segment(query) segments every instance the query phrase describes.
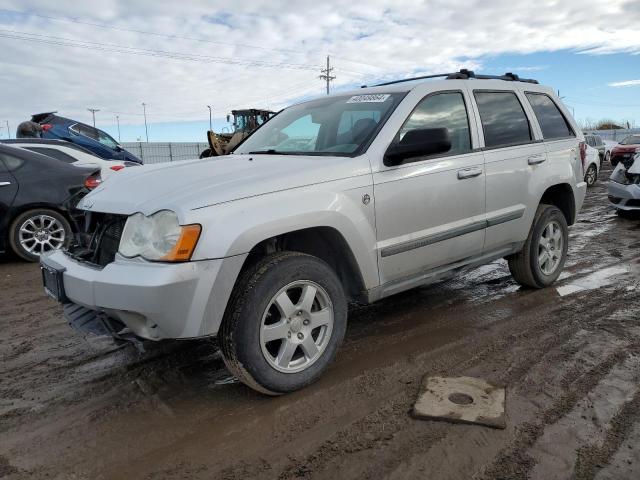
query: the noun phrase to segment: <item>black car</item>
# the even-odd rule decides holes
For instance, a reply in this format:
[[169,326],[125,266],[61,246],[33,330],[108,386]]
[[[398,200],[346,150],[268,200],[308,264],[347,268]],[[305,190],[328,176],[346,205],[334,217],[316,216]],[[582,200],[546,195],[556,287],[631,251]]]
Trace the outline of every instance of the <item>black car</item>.
[[18,255],[27,261],[37,261],[42,253],[67,246],[72,239],[80,215],[73,209],[77,203],[99,179],[99,171],[94,168],[79,168],[44,155],[5,145],[0,144],[0,253],[10,248]]

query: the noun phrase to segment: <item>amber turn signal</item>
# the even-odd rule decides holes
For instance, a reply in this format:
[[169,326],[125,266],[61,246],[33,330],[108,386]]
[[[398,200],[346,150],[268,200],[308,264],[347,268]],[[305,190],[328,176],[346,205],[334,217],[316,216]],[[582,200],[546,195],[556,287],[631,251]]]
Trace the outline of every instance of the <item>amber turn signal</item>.
[[201,227],[199,224],[181,226],[182,231],[180,236],[174,247],[166,256],[162,257],[161,261],[178,262],[191,260],[190,259],[194,251],[200,235]]

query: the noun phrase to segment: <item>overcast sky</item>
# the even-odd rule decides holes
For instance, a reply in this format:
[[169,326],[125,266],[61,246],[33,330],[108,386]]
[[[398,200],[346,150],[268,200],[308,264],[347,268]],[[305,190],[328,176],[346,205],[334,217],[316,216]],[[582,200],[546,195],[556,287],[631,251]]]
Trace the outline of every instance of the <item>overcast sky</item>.
[[13,136],[18,123],[38,112],[57,110],[63,115],[91,123],[88,107],[98,108],[97,125],[116,136],[115,117],[120,116],[122,141],[144,138],[141,102],[148,104],[151,141],[204,140],[208,121],[207,104],[213,107],[215,128],[223,127],[225,114],[233,108],[252,107],[278,109],[297,99],[323,95],[324,87],[318,76],[328,54],[332,59],[335,90],[415,74],[451,71],[464,67],[485,73],[502,73],[508,69],[558,88],[579,119],[608,117],[640,123],[640,1],[597,0],[531,1],[496,0],[472,1],[299,1],[253,0],[249,2],[128,0],[68,1],[0,0],[0,128],[8,119]]

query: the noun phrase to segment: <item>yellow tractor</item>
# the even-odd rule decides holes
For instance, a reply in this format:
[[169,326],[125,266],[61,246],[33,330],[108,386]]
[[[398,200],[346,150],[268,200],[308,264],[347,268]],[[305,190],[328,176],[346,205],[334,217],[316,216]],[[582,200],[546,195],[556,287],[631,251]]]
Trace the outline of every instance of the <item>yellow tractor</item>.
[[[207,137],[209,148],[205,150],[200,154],[200,158],[227,155],[243,140],[261,125],[275,115],[274,111],[255,109],[247,109],[245,110],[234,110],[230,113],[233,115],[233,127],[234,131],[229,133],[216,133],[211,130],[207,131]],[[230,122],[230,115],[227,115],[227,122]]]

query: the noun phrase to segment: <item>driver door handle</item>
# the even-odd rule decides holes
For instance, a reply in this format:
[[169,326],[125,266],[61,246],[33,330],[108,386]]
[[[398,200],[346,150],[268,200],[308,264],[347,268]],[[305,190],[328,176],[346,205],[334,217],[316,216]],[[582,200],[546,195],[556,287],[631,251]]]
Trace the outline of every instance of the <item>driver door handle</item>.
[[5,186],[11,185],[11,182],[5,181],[1,182],[0,183],[0,187]]
[[537,154],[528,157],[528,163],[529,165],[533,165],[542,163],[546,161],[546,155],[544,154]]
[[469,168],[471,169],[466,169],[458,171],[457,174],[457,178],[460,180],[472,178],[476,177],[482,174],[483,170],[479,168]]

